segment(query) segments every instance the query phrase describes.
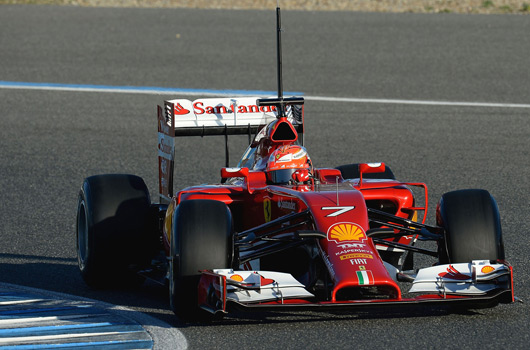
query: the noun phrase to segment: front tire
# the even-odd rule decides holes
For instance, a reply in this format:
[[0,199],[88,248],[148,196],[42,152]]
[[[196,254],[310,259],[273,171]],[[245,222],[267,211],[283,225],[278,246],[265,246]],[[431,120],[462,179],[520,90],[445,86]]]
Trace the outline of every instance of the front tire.
[[447,193],[442,196],[437,206],[437,224],[444,228],[444,239],[439,243],[440,263],[468,263],[474,260],[505,260],[499,211],[496,202],[487,190],[471,189],[469,190],[460,190]]
[[145,264],[149,259],[154,236],[149,227],[150,197],[144,181],[139,177],[133,175],[117,174],[91,176],[85,180],[79,193],[78,202],[76,231],[78,263],[82,278],[90,287],[99,287],[136,283],[142,280],[135,273],[130,270],[130,266],[139,266]]
[[231,267],[232,251],[233,246],[232,239],[233,225],[231,213],[228,207],[222,202],[211,200],[188,200],[180,203],[175,210],[170,244],[171,248],[171,255],[169,267],[170,277],[170,306],[174,313],[182,319],[189,320],[204,319],[210,315],[198,307],[197,291],[201,270],[227,268]]

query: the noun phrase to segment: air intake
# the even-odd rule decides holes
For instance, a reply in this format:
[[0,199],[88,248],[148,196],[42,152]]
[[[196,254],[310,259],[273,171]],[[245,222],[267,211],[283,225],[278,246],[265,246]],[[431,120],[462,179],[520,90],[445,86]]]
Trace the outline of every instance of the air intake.
[[287,142],[291,143],[297,141],[298,135],[291,123],[284,119],[280,119],[274,124],[273,129],[271,133],[271,141],[279,143]]

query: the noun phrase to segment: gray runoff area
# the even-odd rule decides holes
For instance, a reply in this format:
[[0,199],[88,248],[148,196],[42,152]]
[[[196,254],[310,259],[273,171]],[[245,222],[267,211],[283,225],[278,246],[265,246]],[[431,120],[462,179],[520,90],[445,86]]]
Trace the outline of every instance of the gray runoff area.
[[[385,161],[401,181],[425,182],[429,187],[429,222],[434,223],[436,203],[444,192],[466,188],[485,188],[496,198],[501,214],[507,259],[514,267],[514,288],[516,295],[527,302],[530,298],[528,194],[530,190],[529,152],[530,118],[529,108],[491,107],[486,103],[529,104],[530,20],[524,15],[403,14],[377,13],[282,11],[284,90],[301,91],[307,96],[326,96],[345,100],[322,101],[308,100],[305,105],[306,146],[315,167],[334,167],[349,163]],[[231,348],[236,340],[238,348],[299,348],[308,343],[314,348],[385,348],[397,346],[408,349],[453,348],[456,340],[461,349],[527,349],[529,339],[530,303],[514,304],[465,313],[435,314],[406,314],[401,317],[296,313],[276,315],[237,314],[227,316],[221,325],[184,325],[169,310],[167,291],[146,286],[139,290],[121,292],[89,289],[84,283],[77,268],[75,245],[75,217],[79,188],[86,176],[103,173],[132,173],[143,177],[153,197],[157,195],[156,132],[156,106],[169,96],[145,94],[32,90],[0,88],[0,186],[2,197],[0,204],[0,281],[86,297],[148,314],[167,323],[184,334],[190,348]],[[274,11],[106,8],[88,8],[77,6],[1,6],[0,11],[0,76],[3,81],[121,86],[155,86],[176,88],[274,90],[276,86],[275,72]],[[217,181],[224,160],[223,139],[180,139],[175,183],[178,188]],[[382,99],[449,102],[478,102],[482,105],[378,103]],[[234,162],[247,146],[245,137],[229,139]],[[353,98],[372,100],[369,104]]]

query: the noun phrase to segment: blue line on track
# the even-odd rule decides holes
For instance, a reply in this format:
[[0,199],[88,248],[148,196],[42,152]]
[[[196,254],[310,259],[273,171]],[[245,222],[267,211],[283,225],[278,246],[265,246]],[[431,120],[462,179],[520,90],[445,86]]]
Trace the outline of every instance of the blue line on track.
[[122,326],[126,324],[122,323],[117,323],[103,322],[101,323],[73,324],[31,327],[18,328],[0,329],[0,337],[15,336],[18,334],[32,334],[45,333],[49,334],[56,333],[63,334],[67,330],[77,330],[89,328],[96,328],[114,326]]
[[153,342],[148,340],[111,340],[107,341],[87,342],[52,344],[27,344],[4,346],[1,347],[2,350],[25,350],[48,349],[65,349],[88,348],[93,347],[99,349],[148,349],[152,349],[153,345]]
[[[16,309],[12,310],[0,311],[0,316],[15,315],[45,313],[61,311],[73,310],[77,310],[79,306],[65,306],[63,307],[56,307],[25,309]],[[86,312],[88,311],[84,310],[82,311]]]
[[[134,93],[157,94],[192,95],[230,96],[272,96],[278,93],[275,91],[253,90],[228,90],[198,89],[171,88],[163,87],[135,86],[116,86],[102,85],[80,84],[39,83],[31,82],[0,81],[0,88],[25,89],[57,90],[70,91],[88,91]],[[303,92],[283,92],[287,95],[303,95]]]

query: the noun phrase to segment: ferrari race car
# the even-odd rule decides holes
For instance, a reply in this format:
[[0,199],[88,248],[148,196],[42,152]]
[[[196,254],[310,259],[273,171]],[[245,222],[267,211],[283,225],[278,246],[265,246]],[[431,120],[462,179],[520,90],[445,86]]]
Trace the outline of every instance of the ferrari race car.
[[[88,285],[99,286],[114,282],[131,283],[146,277],[168,284],[171,308],[181,317],[195,317],[200,310],[224,314],[232,307],[247,309],[357,308],[369,305],[426,304],[454,303],[471,308],[513,302],[512,268],[505,260],[499,215],[495,200],[487,191],[473,189],[450,192],[443,195],[436,210],[437,227],[425,224],[428,197],[426,184],[397,181],[390,169],[382,163],[342,165],[334,169],[314,167],[301,141],[303,137],[303,111],[301,98],[284,99],[287,104],[284,116],[279,113],[278,100],[247,97],[167,101],[158,110],[159,203],[152,204],[145,182],[137,176],[120,174],[98,175],[85,179],[79,195],[77,218],[77,245],[79,268]],[[176,136],[251,134],[258,131],[236,167],[222,167],[220,184],[193,186],[173,193],[173,168]],[[424,254],[437,258],[433,266],[415,269],[413,254]],[[436,241],[438,250],[428,250],[415,245],[419,241]],[[410,283],[409,297],[404,298],[400,283]]]
[[[355,310],[371,307],[419,305],[453,305],[466,308],[488,307],[514,301],[512,268],[505,260],[499,213],[495,200],[487,191],[475,189],[452,191],[442,196],[436,209],[436,226],[426,224],[428,192],[425,184],[399,181],[384,163],[347,164],[333,168],[315,168],[303,144],[304,128],[303,97],[283,97],[280,73],[278,96],[273,98],[246,97],[167,100],[158,110],[159,201],[153,204],[144,181],[137,176],[122,174],[98,175],[86,178],[79,193],[77,216],[77,249],[80,272],[86,283],[92,286],[141,283],[146,277],[168,285],[170,306],[177,315],[184,318],[212,315],[222,316],[234,308],[246,310]],[[189,187],[178,191],[173,190],[174,158],[177,136],[224,136],[226,143],[229,135],[248,135],[249,145],[235,168],[230,166],[226,147],[226,167],[221,169],[219,183]],[[435,262],[423,268],[414,265],[416,254],[431,256]],[[435,241],[437,249],[421,247],[420,241]]]

